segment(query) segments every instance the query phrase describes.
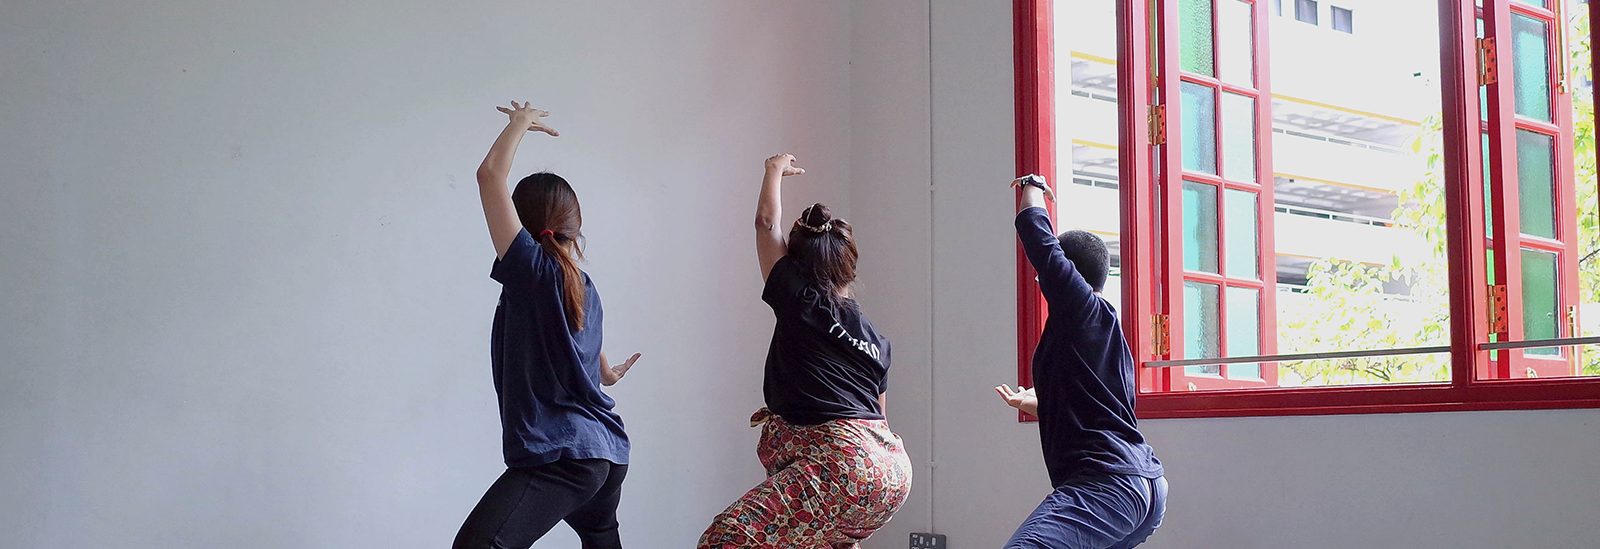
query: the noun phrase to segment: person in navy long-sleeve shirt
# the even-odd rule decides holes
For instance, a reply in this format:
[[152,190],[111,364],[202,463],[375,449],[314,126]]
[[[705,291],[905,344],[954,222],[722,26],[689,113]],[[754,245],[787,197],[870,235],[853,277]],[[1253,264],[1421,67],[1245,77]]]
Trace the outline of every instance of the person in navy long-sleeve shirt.
[[1032,176],[1014,181],[1023,197],[1015,222],[1017,233],[1048,305],[1048,317],[1033,358],[1034,388],[1015,391],[1004,385],[995,388],[1010,405],[1038,417],[1043,455],[1053,490],[1017,530],[1005,548],[1123,549],[1139,545],[1159,526],[1164,514],[1167,485],[1160,462],[1138,429],[1134,409],[1136,394],[1136,365],[1124,337],[1117,312],[1100,294],[1109,271],[1109,255],[1102,239],[1087,231],[1068,231],[1056,237],[1043,201],[1055,198],[1041,177]]

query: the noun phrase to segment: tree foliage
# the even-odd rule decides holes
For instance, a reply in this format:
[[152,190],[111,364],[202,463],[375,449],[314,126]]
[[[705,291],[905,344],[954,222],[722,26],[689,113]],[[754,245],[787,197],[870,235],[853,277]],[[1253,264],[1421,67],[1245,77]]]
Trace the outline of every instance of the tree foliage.
[[[1416,257],[1395,256],[1388,265],[1362,264],[1339,258],[1325,258],[1309,266],[1306,294],[1280,300],[1279,323],[1280,350],[1289,353],[1447,345],[1449,340],[1449,306],[1443,166],[1440,116],[1428,116],[1411,142],[1411,152],[1425,157],[1425,168],[1410,187],[1399,192],[1400,204],[1392,216],[1398,227],[1415,233],[1427,246],[1429,253]],[[1597,181],[1596,145],[1592,96],[1574,93],[1573,102],[1575,179],[1577,183],[1579,247],[1579,298],[1583,304],[1600,303],[1600,185]],[[1449,375],[1447,354],[1281,363],[1280,384],[1287,386],[1446,381]],[[1577,9],[1571,21],[1573,42],[1568,51],[1574,74],[1591,74],[1588,12]],[[1581,368],[1583,375],[1600,375],[1600,349],[1590,348],[1583,351]],[[1384,291],[1396,286],[1409,288],[1404,295]],[[1592,329],[1586,335],[1600,335]]]

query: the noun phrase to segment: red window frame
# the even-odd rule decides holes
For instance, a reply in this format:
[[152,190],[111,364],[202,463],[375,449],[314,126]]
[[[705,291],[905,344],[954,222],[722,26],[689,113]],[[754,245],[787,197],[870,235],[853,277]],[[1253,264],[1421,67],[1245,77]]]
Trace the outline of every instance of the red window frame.
[[[1137,400],[1140,417],[1157,418],[1299,415],[1600,407],[1600,378],[1489,379],[1490,353],[1479,346],[1489,341],[1487,271],[1484,260],[1489,244],[1485,226],[1480,118],[1477,81],[1477,14],[1473,0],[1440,0],[1440,42],[1442,67],[1443,121],[1446,221],[1451,228],[1447,244],[1451,311],[1450,382],[1424,384],[1182,392],[1142,392]],[[1118,78],[1122,283],[1121,313],[1126,337],[1139,365],[1159,359],[1150,352],[1154,332],[1151,319],[1163,310],[1155,292],[1162,244],[1155,236],[1154,202],[1147,111],[1154,93],[1150,86],[1151,38],[1144,23],[1152,20],[1151,6],[1145,2],[1118,2],[1117,6]],[[1039,173],[1056,182],[1054,81],[1051,0],[1014,0],[1015,27],[1017,174]],[[1031,387],[1031,359],[1047,314],[1035,275],[1018,245],[1018,380]],[[1142,391],[1171,387],[1171,368],[1140,368],[1139,378]],[[1485,0],[1487,9],[1504,11],[1507,0]],[[1265,21],[1263,5],[1255,9],[1258,38]],[[1600,2],[1589,3],[1591,21],[1600,21]],[[1258,133],[1271,122],[1258,116]],[[1261,224],[1270,226],[1270,213],[1262,216]],[[1258,180],[1267,171],[1258,161]],[[1158,12],[1169,0],[1156,0]],[[1271,212],[1271,204],[1263,199],[1264,211]],[[1259,65],[1257,79],[1267,81]],[[1600,47],[1591,52],[1600,62]],[[1576,291],[1576,282],[1561,286]],[[1257,142],[1270,147],[1270,138]]]
[[[1557,303],[1560,312],[1579,302],[1577,272],[1576,186],[1570,184],[1574,170],[1571,95],[1558,90],[1564,83],[1562,57],[1567,54],[1558,47],[1548,47],[1550,121],[1531,119],[1515,113],[1515,56],[1510,50],[1516,46],[1510,38],[1512,16],[1524,16],[1544,24],[1552,44],[1565,45],[1557,36],[1564,32],[1556,10],[1509,0],[1491,0],[1477,10],[1487,35],[1495,38],[1507,55],[1498,56],[1497,78],[1486,86],[1488,118],[1480,126],[1489,139],[1490,170],[1489,192],[1496,200],[1489,206],[1494,234],[1486,234],[1485,247],[1493,252],[1493,281],[1509,290],[1502,328],[1494,331],[1497,341],[1524,341],[1524,310],[1516,297],[1522,285],[1522,249],[1557,254],[1559,273]],[[1517,139],[1522,130],[1551,138],[1553,149],[1555,226],[1553,239],[1522,234],[1517,174]],[[1576,367],[1576,353],[1564,348],[1562,356],[1549,357],[1530,355],[1519,349],[1491,351],[1489,360],[1476,373],[1480,379],[1514,379],[1540,375],[1565,375]],[[1558,337],[1576,337],[1571,333],[1562,334],[1563,323],[1557,318]]]

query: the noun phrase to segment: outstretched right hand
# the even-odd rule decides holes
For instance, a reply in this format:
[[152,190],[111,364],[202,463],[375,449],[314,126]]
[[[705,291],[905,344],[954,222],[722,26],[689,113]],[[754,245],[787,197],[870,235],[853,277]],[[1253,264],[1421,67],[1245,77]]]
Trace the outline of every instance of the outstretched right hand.
[[778,171],[783,176],[797,175],[804,174],[806,170],[792,165],[796,158],[790,154],[779,154],[771,157],[766,160],[765,165],[768,172]]
[[1034,389],[1019,390],[1014,391],[1007,385],[1003,384],[994,388],[1008,405],[1031,415],[1037,416],[1037,407],[1038,401]]
[[517,101],[511,101],[511,108],[496,106],[497,110],[508,115],[512,124],[526,127],[527,131],[537,131],[546,133],[553,137],[559,136],[559,132],[546,125],[541,119],[548,116],[550,112],[531,108],[528,102],[519,105]]

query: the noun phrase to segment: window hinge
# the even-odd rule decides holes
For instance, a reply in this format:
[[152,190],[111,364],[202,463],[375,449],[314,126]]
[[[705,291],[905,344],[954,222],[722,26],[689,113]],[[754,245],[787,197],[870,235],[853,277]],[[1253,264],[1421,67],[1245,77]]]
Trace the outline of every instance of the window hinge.
[[1170,351],[1170,331],[1169,316],[1164,314],[1157,314],[1152,316],[1151,351],[1152,355],[1159,357],[1167,355]]
[[1496,39],[1492,37],[1477,39],[1478,85],[1487,85],[1497,83],[1497,54]]
[[1491,285],[1489,289],[1489,316],[1490,332],[1502,334],[1508,332],[1506,318],[1508,314],[1505,285]]
[[1150,105],[1148,114],[1149,140],[1151,145],[1164,145],[1166,137],[1166,110],[1165,105]]

